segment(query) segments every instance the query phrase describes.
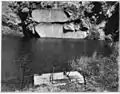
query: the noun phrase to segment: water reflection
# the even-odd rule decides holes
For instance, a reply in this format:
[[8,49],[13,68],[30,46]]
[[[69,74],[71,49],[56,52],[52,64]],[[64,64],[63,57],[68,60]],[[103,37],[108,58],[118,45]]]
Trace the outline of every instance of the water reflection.
[[[63,39],[44,39],[46,38],[40,39],[28,39],[17,37],[11,37],[7,36],[2,39],[2,80],[5,80],[11,77],[16,76],[19,78],[21,78],[21,72],[23,72],[23,70],[20,69],[21,63],[23,67],[24,66],[24,75],[30,75],[40,73],[40,74],[50,72],[52,72],[53,66],[55,67],[55,71],[57,72],[62,71],[63,68],[68,68],[68,61],[79,57],[84,55],[87,56],[92,56],[94,52],[97,52],[97,54],[105,56],[109,56],[112,51],[112,48],[107,45],[106,45],[104,41],[100,41],[84,40]],[[10,75],[8,75],[6,77],[6,73]]]

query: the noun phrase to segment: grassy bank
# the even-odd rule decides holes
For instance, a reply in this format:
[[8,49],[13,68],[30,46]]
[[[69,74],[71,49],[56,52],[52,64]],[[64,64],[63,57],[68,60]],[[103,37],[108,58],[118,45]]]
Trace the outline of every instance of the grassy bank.
[[75,60],[74,59],[71,63],[72,68],[75,70],[80,71],[84,76],[86,80],[86,91],[113,91],[117,91],[118,87],[118,64],[117,60],[118,52],[118,44],[115,44],[113,53],[108,57],[97,56],[95,52],[95,55],[94,53],[92,57],[88,57],[84,56]]

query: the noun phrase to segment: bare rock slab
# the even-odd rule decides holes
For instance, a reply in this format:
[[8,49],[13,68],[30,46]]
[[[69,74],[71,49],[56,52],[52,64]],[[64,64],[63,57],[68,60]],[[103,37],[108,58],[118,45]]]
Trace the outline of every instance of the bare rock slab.
[[[34,75],[34,85],[38,85],[47,84],[48,85],[52,83],[52,84],[57,85],[64,85],[69,81],[80,83],[84,83],[84,78],[83,77],[79,72],[75,71],[69,71],[71,72],[66,72],[66,76],[65,74],[62,73],[64,72],[52,73],[48,73],[40,75]],[[51,80],[52,78],[52,82]]]

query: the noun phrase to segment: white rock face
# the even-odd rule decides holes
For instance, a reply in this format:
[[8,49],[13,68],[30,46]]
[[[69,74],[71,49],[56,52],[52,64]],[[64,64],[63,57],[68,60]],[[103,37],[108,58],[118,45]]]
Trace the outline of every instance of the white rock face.
[[68,19],[64,12],[61,10],[57,10],[55,9],[51,10],[45,9],[47,10],[43,10],[35,9],[37,10],[33,10],[32,13],[32,17],[34,21],[39,22],[63,22],[68,21]]
[[88,36],[87,32],[78,31],[76,32],[69,32],[63,35],[62,37],[64,38],[68,38],[79,39],[83,39],[87,37]]
[[45,37],[60,38],[68,38],[79,39],[83,39],[87,37],[88,36],[87,32],[88,34],[87,30],[86,32],[80,31],[75,32],[73,31],[74,32],[63,33],[63,25],[57,24],[48,24],[40,23],[42,24],[38,24],[35,28],[36,31],[40,37]]
[[61,37],[63,33],[63,25],[57,24],[48,24],[40,23],[42,24],[38,24],[35,28],[36,32],[38,33],[40,37],[50,37],[57,38],[61,38]]

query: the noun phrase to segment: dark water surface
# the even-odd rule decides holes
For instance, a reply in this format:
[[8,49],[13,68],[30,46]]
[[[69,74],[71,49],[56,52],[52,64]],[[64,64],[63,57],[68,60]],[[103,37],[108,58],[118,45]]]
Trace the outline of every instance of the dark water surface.
[[[19,37],[8,35],[9,36],[4,36],[2,39],[2,80],[6,80],[20,78],[22,74],[20,73],[23,72],[23,67],[25,68],[24,73],[24,75],[30,75],[39,73],[43,73],[52,72],[52,69],[54,65],[55,67],[55,71],[61,71],[64,67],[68,67],[68,61],[73,59],[78,58],[84,55],[87,56],[92,56],[94,52],[97,52],[97,54],[105,56],[109,56],[111,54],[112,50],[104,41],[98,41],[86,40],[60,39],[27,39]],[[21,64],[22,66],[22,71],[21,68]],[[24,67],[23,65],[24,63]]]

